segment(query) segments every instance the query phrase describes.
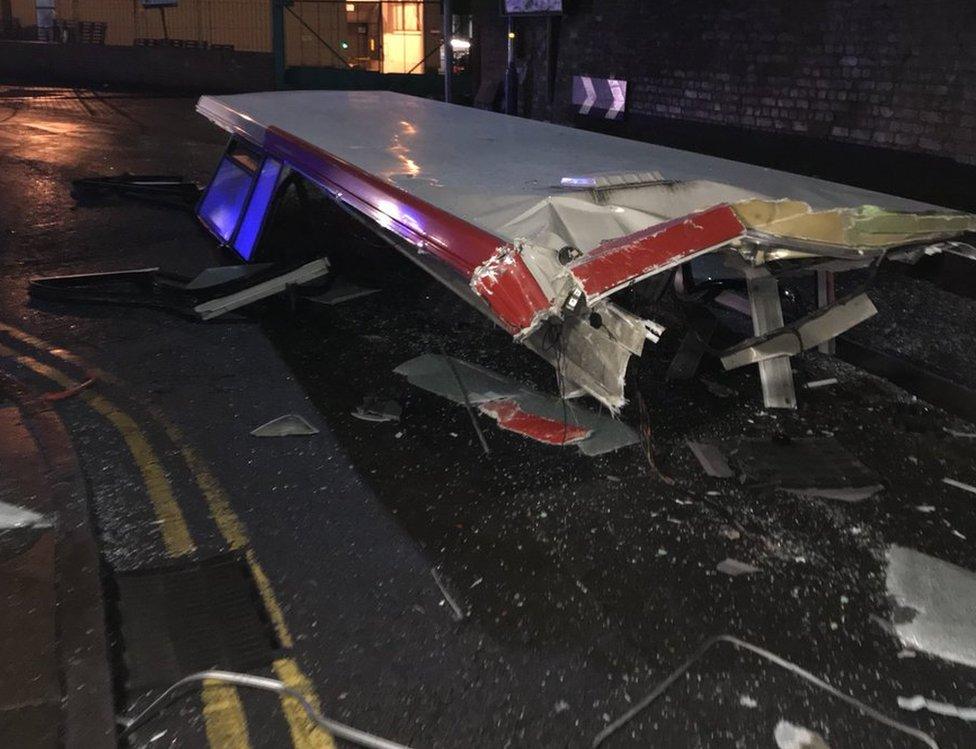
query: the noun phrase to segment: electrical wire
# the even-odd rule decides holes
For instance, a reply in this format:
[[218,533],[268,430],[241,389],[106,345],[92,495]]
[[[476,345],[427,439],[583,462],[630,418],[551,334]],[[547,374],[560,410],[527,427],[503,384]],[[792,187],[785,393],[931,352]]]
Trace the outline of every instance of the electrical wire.
[[207,680],[211,680],[244,687],[268,691],[291,697],[298,702],[308,716],[316,725],[334,736],[370,749],[410,749],[404,745],[371,734],[324,717],[314,708],[302,694],[278,680],[265,677],[220,670],[208,670],[189,675],[174,683],[133,718],[118,717],[118,722],[123,726],[122,735],[130,733],[159,711],[169,698],[187,685]]
[[937,742],[929,735],[917,729],[892,719],[857,699],[845,694],[825,681],[799,666],[788,661],[765,649],[732,636],[723,634],[710,638],[687,660],[673,672],[632,708],[597,734],[592,743],[594,749],[645,709],[659,697],[698,660],[710,649],[717,644],[727,642],[738,648],[747,650],[797,675],[884,725],[913,737],[924,743],[932,749],[939,749]]
[[469,395],[468,390],[458,372],[453,359],[447,355],[443,347],[444,346],[440,346],[442,356],[448,365],[453,375],[462,396],[464,404],[468,413],[477,436],[486,456],[490,456],[490,450],[474,411]]
[[[543,330],[542,349],[546,352],[555,351],[555,367],[557,386],[562,407],[562,420],[564,427],[561,443],[565,445],[568,434],[570,409],[565,392],[565,380],[563,368],[563,363],[565,355],[564,348],[564,339],[562,335],[562,326],[551,324]],[[580,425],[575,413],[573,413],[573,426]]]

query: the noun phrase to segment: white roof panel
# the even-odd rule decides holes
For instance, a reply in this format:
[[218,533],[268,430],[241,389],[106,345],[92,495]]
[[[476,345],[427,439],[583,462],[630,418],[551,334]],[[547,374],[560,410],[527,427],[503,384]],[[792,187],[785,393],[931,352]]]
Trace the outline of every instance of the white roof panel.
[[[518,221],[531,207],[554,196],[573,195],[558,186],[563,178],[582,175],[655,172],[668,181],[706,180],[733,186],[728,199],[741,199],[743,191],[770,198],[788,198],[806,201],[815,209],[871,204],[898,210],[927,210],[931,205],[804,176],[695,153],[442,102],[383,91],[280,91],[200,98],[198,110],[226,130],[240,133],[260,145],[266,128],[274,126],[398,186],[402,190],[506,239],[526,228]],[[689,211],[723,201],[721,185],[717,191],[700,206],[683,207]]]

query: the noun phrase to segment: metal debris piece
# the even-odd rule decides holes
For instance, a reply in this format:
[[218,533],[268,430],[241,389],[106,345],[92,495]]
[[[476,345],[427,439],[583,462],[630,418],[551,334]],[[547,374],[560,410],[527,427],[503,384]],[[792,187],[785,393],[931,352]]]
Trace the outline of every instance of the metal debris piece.
[[783,326],[781,314],[778,320],[780,325],[768,330],[757,330],[757,336],[747,340],[722,353],[721,358],[723,366],[728,370],[743,366],[792,356],[829,341],[876,314],[877,310],[866,294],[861,293],[847,297],[828,307],[821,308],[787,326]]
[[79,204],[86,204],[109,195],[132,198],[180,208],[191,209],[198,201],[201,191],[197,184],[187,181],[180,175],[141,175],[121,174],[78,179],[72,181],[71,194]]
[[[764,268],[751,268],[746,271],[746,276],[754,334],[758,337],[750,340],[759,342],[783,327],[784,321],[780,298],[778,281]],[[788,355],[775,354],[771,356],[757,357],[752,361],[758,363],[764,404],[768,408],[796,408],[796,399],[791,365]],[[726,369],[732,369],[723,355],[722,362]]]
[[244,280],[264,271],[272,265],[264,262],[254,264],[243,264],[224,266],[217,266],[204,269],[185,286],[186,290],[190,291],[207,289],[225,284]]
[[834,385],[838,383],[838,379],[834,377],[824,379],[806,382],[804,386],[807,389],[816,389]]
[[298,414],[287,414],[270,421],[258,427],[251,432],[252,436],[261,437],[306,436],[318,434],[319,430]]
[[431,574],[433,579],[452,611],[453,618],[458,622],[463,621],[466,617],[465,612],[454,598],[448,591],[436,569],[432,567]]
[[501,428],[528,436],[540,442],[552,445],[566,445],[578,443],[586,439],[592,434],[592,430],[565,421],[525,412],[515,400],[505,399],[482,403],[479,407],[480,412],[495,419]]
[[678,381],[691,379],[697,373],[703,356],[709,349],[709,344],[718,326],[718,321],[714,314],[706,307],[700,304],[687,305],[685,310],[688,329],[680,344],[678,351],[669,366],[666,376],[667,381]]
[[776,440],[740,438],[728,449],[729,456],[748,480],[758,485],[774,486],[802,496],[822,498],[853,502],[865,499],[883,488],[875,473],[861,463],[833,438],[801,438],[793,439],[783,437]]
[[325,275],[329,272],[330,264],[326,258],[320,258],[293,270],[245,288],[237,292],[196,305],[193,310],[201,319],[208,320],[273,295],[284,291],[291,286],[301,286]]
[[85,380],[73,386],[58,391],[42,393],[41,398],[42,400],[49,403],[65,400],[74,396],[93,385],[95,381],[95,377],[90,377]]
[[307,300],[315,303],[333,306],[358,298],[377,293],[379,289],[360,287],[340,277],[335,279],[326,291],[321,294],[306,296]]
[[683,663],[661,682],[646,696],[637,702],[634,706],[608,725],[594,738],[592,745],[594,749],[643,711],[663,694],[715,645],[724,642],[753,653],[795,674],[849,705],[854,707],[869,717],[887,726],[919,740],[932,749],[939,749],[938,744],[928,734],[890,718],[866,704],[840,691],[827,682],[799,666],[784,659],[770,651],[742,640],[730,635],[718,635],[705,641],[692,656]]
[[215,267],[204,271],[189,283],[185,277],[156,267],[32,278],[29,283],[29,293],[33,298],[64,302],[137,306],[162,309],[195,319],[209,320],[325,275],[329,269],[328,259],[320,258],[296,268],[276,268],[267,265]]
[[945,476],[942,480],[942,482],[948,485],[976,494],[976,487]]
[[735,576],[754,573],[760,569],[749,564],[730,558],[726,558],[715,567],[718,571],[731,576]]
[[20,506],[0,501],[0,532],[9,530],[29,528],[40,529],[53,527],[54,523],[49,517]]
[[793,724],[785,720],[780,720],[774,730],[774,738],[779,749],[829,749],[824,739],[818,734],[804,727]]
[[871,484],[861,487],[823,487],[803,489],[794,488],[784,489],[790,494],[800,497],[807,497],[827,499],[853,503],[859,502],[869,498],[883,489],[882,484]]
[[373,397],[369,397],[350,414],[354,417],[361,420],[371,422],[392,422],[399,421],[402,414],[402,407],[396,401],[390,400],[383,400]]
[[[638,442],[637,434],[625,424],[611,417],[589,411],[568,400],[542,394],[524,387],[512,379],[474,364],[442,355],[426,354],[399,365],[394,371],[406,377],[410,383],[464,406],[466,397],[474,408],[497,419],[502,427],[550,444],[574,444],[586,455],[602,454]],[[578,430],[587,431],[585,438]]]
[[893,545],[887,551],[886,589],[897,605],[893,617],[893,625],[899,639],[904,647],[929,653],[953,662],[976,668],[976,573],[911,549]]
[[900,708],[914,712],[924,709],[940,715],[959,718],[968,721],[976,721],[976,707],[961,707],[938,701],[927,699],[920,695],[909,697],[898,696],[897,701]]
[[944,427],[944,431],[952,436],[959,438],[963,438],[972,439],[976,438],[976,432],[966,432],[949,428]]
[[243,673],[219,670],[209,670],[192,674],[181,679],[165,690],[143,710],[133,718],[118,717],[117,721],[122,728],[122,735],[129,734],[155,715],[171,700],[174,695],[188,685],[209,681],[215,681],[255,689],[270,691],[283,696],[288,696],[299,704],[312,723],[333,736],[369,749],[408,749],[408,747],[327,718],[316,709],[301,692],[276,679]]
[[687,445],[691,450],[707,475],[719,478],[730,478],[735,475],[726,458],[718,446],[708,443],[687,441]]

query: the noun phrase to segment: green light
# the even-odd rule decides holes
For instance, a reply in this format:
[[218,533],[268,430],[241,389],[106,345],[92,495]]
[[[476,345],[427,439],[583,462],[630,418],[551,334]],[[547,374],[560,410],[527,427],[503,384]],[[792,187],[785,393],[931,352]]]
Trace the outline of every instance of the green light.
[[346,41],[340,41],[340,46],[343,50],[347,50],[349,47],[349,43]]

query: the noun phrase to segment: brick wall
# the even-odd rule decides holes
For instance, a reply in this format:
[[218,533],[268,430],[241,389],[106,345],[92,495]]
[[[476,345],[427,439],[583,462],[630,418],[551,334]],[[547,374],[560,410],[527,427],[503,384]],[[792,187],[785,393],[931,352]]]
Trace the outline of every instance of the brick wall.
[[[628,113],[913,152],[976,165],[976,2],[969,0],[795,0],[788,2],[764,0],[566,0],[567,14],[553,24],[553,42],[558,50],[553,71],[554,97],[549,101],[545,19],[525,18],[516,20],[517,47],[525,78],[520,104],[526,116],[571,122],[570,92],[573,73],[628,80]],[[481,2],[482,74],[500,78],[504,59],[505,29],[495,1]]]

